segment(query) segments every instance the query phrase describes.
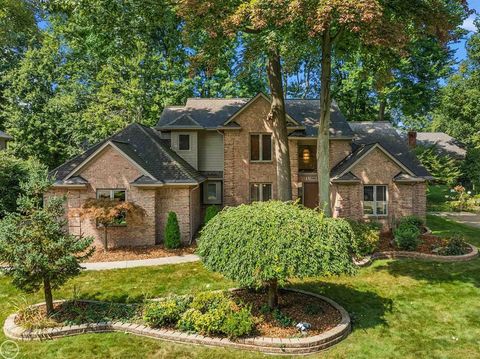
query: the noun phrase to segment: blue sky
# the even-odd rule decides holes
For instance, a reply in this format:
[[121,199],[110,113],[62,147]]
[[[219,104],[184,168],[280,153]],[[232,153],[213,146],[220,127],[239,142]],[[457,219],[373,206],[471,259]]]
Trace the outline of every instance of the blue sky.
[[[465,46],[466,38],[456,43],[451,45],[451,49],[452,48],[456,50],[456,58],[458,61],[462,60],[466,57],[466,53]],[[469,31],[469,34],[476,30],[473,21],[475,18],[476,14],[472,14],[468,19],[466,19],[463,25],[463,28]],[[469,6],[473,9],[480,14],[480,0],[468,0]],[[467,39],[468,37],[470,35],[467,35]]]

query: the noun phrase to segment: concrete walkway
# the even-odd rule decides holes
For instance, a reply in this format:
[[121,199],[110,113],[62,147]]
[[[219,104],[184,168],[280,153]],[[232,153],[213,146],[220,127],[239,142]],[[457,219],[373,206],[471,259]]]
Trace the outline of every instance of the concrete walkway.
[[435,215],[449,219],[472,227],[479,228],[480,228],[480,214],[468,212],[434,212],[433,215]]
[[98,270],[121,269],[139,267],[154,266],[158,266],[165,265],[186,263],[199,261],[201,259],[196,255],[191,254],[183,256],[175,256],[156,258],[152,259],[132,260],[109,262],[104,262],[82,263],[82,267],[86,270]]

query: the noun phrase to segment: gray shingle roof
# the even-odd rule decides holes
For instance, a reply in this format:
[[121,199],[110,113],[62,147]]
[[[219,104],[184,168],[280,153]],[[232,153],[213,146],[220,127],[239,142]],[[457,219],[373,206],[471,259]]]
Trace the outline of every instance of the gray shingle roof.
[[4,132],[0,130],[0,138],[9,140],[14,139],[11,136]]
[[354,164],[365,154],[373,147],[375,146],[375,142],[371,144],[363,144],[359,146],[346,157],[332,169],[330,174],[331,178],[336,179],[340,179],[343,172],[345,171]]
[[[227,99],[205,98],[190,98],[184,107],[177,106],[165,108],[161,115],[156,127],[160,129],[170,129],[175,120],[183,117],[188,116],[206,129],[214,129],[223,126],[225,122],[251,100],[246,98]],[[293,99],[289,99],[285,101],[287,114],[301,125],[306,127],[305,130],[293,132],[297,135],[303,137],[315,137],[317,132],[316,128],[320,114],[320,103],[318,99],[311,100]],[[342,137],[351,138],[353,133],[346,120],[343,116],[335,103],[332,103],[331,116],[331,124],[330,133],[332,137]]]
[[110,141],[148,173],[154,177],[156,183],[190,183],[194,184],[203,181],[204,177],[193,168],[188,163],[169,148],[168,144],[161,139],[155,130],[138,124],[131,124],[123,130],[118,133],[88,149],[87,151],[67,162],[51,172],[51,174],[56,181],[62,181],[77,167],[100,148],[106,142]]
[[427,178],[432,178],[430,174],[420,163],[413,152],[409,148],[406,141],[389,122],[349,122],[350,126],[354,132],[354,145],[364,145],[368,144],[379,143],[380,145],[417,176]]
[[417,132],[417,143],[427,147],[431,146],[435,146],[439,153],[449,155],[457,159],[464,159],[466,155],[466,150],[463,144],[459,141],[445,133],[441,132]]

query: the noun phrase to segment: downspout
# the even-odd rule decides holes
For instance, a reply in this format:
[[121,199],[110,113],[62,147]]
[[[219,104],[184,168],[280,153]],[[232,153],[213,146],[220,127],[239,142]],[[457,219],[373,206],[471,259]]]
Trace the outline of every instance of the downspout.
[[198,184],[190,190],[189,203],[190,211],[190,236],[189,245],[191,245],[193,241],[194,236],[193,223],[193,213],[192,209],[193,205],[192,195],[194,191],[200,188],[200,185]]

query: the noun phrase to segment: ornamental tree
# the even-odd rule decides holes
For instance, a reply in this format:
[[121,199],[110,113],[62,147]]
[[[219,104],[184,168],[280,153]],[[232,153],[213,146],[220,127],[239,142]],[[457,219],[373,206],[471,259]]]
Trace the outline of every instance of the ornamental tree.
[[327,218],[315,211],[296,204],[274,201],[269,201],[227,208],[210,220],[202,230],[197,251],[205,266],[210,270],[218,272],[244,286],[257,288],[264,286],[268,288],[268,303],[271,308],[278,306],[278,286],[284,285],[292,278],[303,278],[324,275],[352,274],[355,270],[351,257],[354,235],[350,226],[345,220]]
[[43,286],[47,312],[48,316],[53,313],[53,301],[52,290],[61,286],[70,278],[79,274],[81,269],[80,263],[92,254],[93,249],[88,250],[94,238],[72,235],[68,233],[68,227],[64,215],[64,198],[53,197],[47,201],[43,208],[35,208],[23,215],[16,213],[8,214],[0,223],[0,261],[7,264],[6,274],[12,277],[14,286],[28,293],[36,292]]
[[79,211],[80,217],[83,218],[88,218],[94,221],[103,228],[104,236],[104,250],[108,252],[108,228],[116,226],[120,226],[129,224],[134,225],[142,222],[146,213],[143,208],[132,202],[121,201],[108,199],[96,199],[92,198],[87,200]]

